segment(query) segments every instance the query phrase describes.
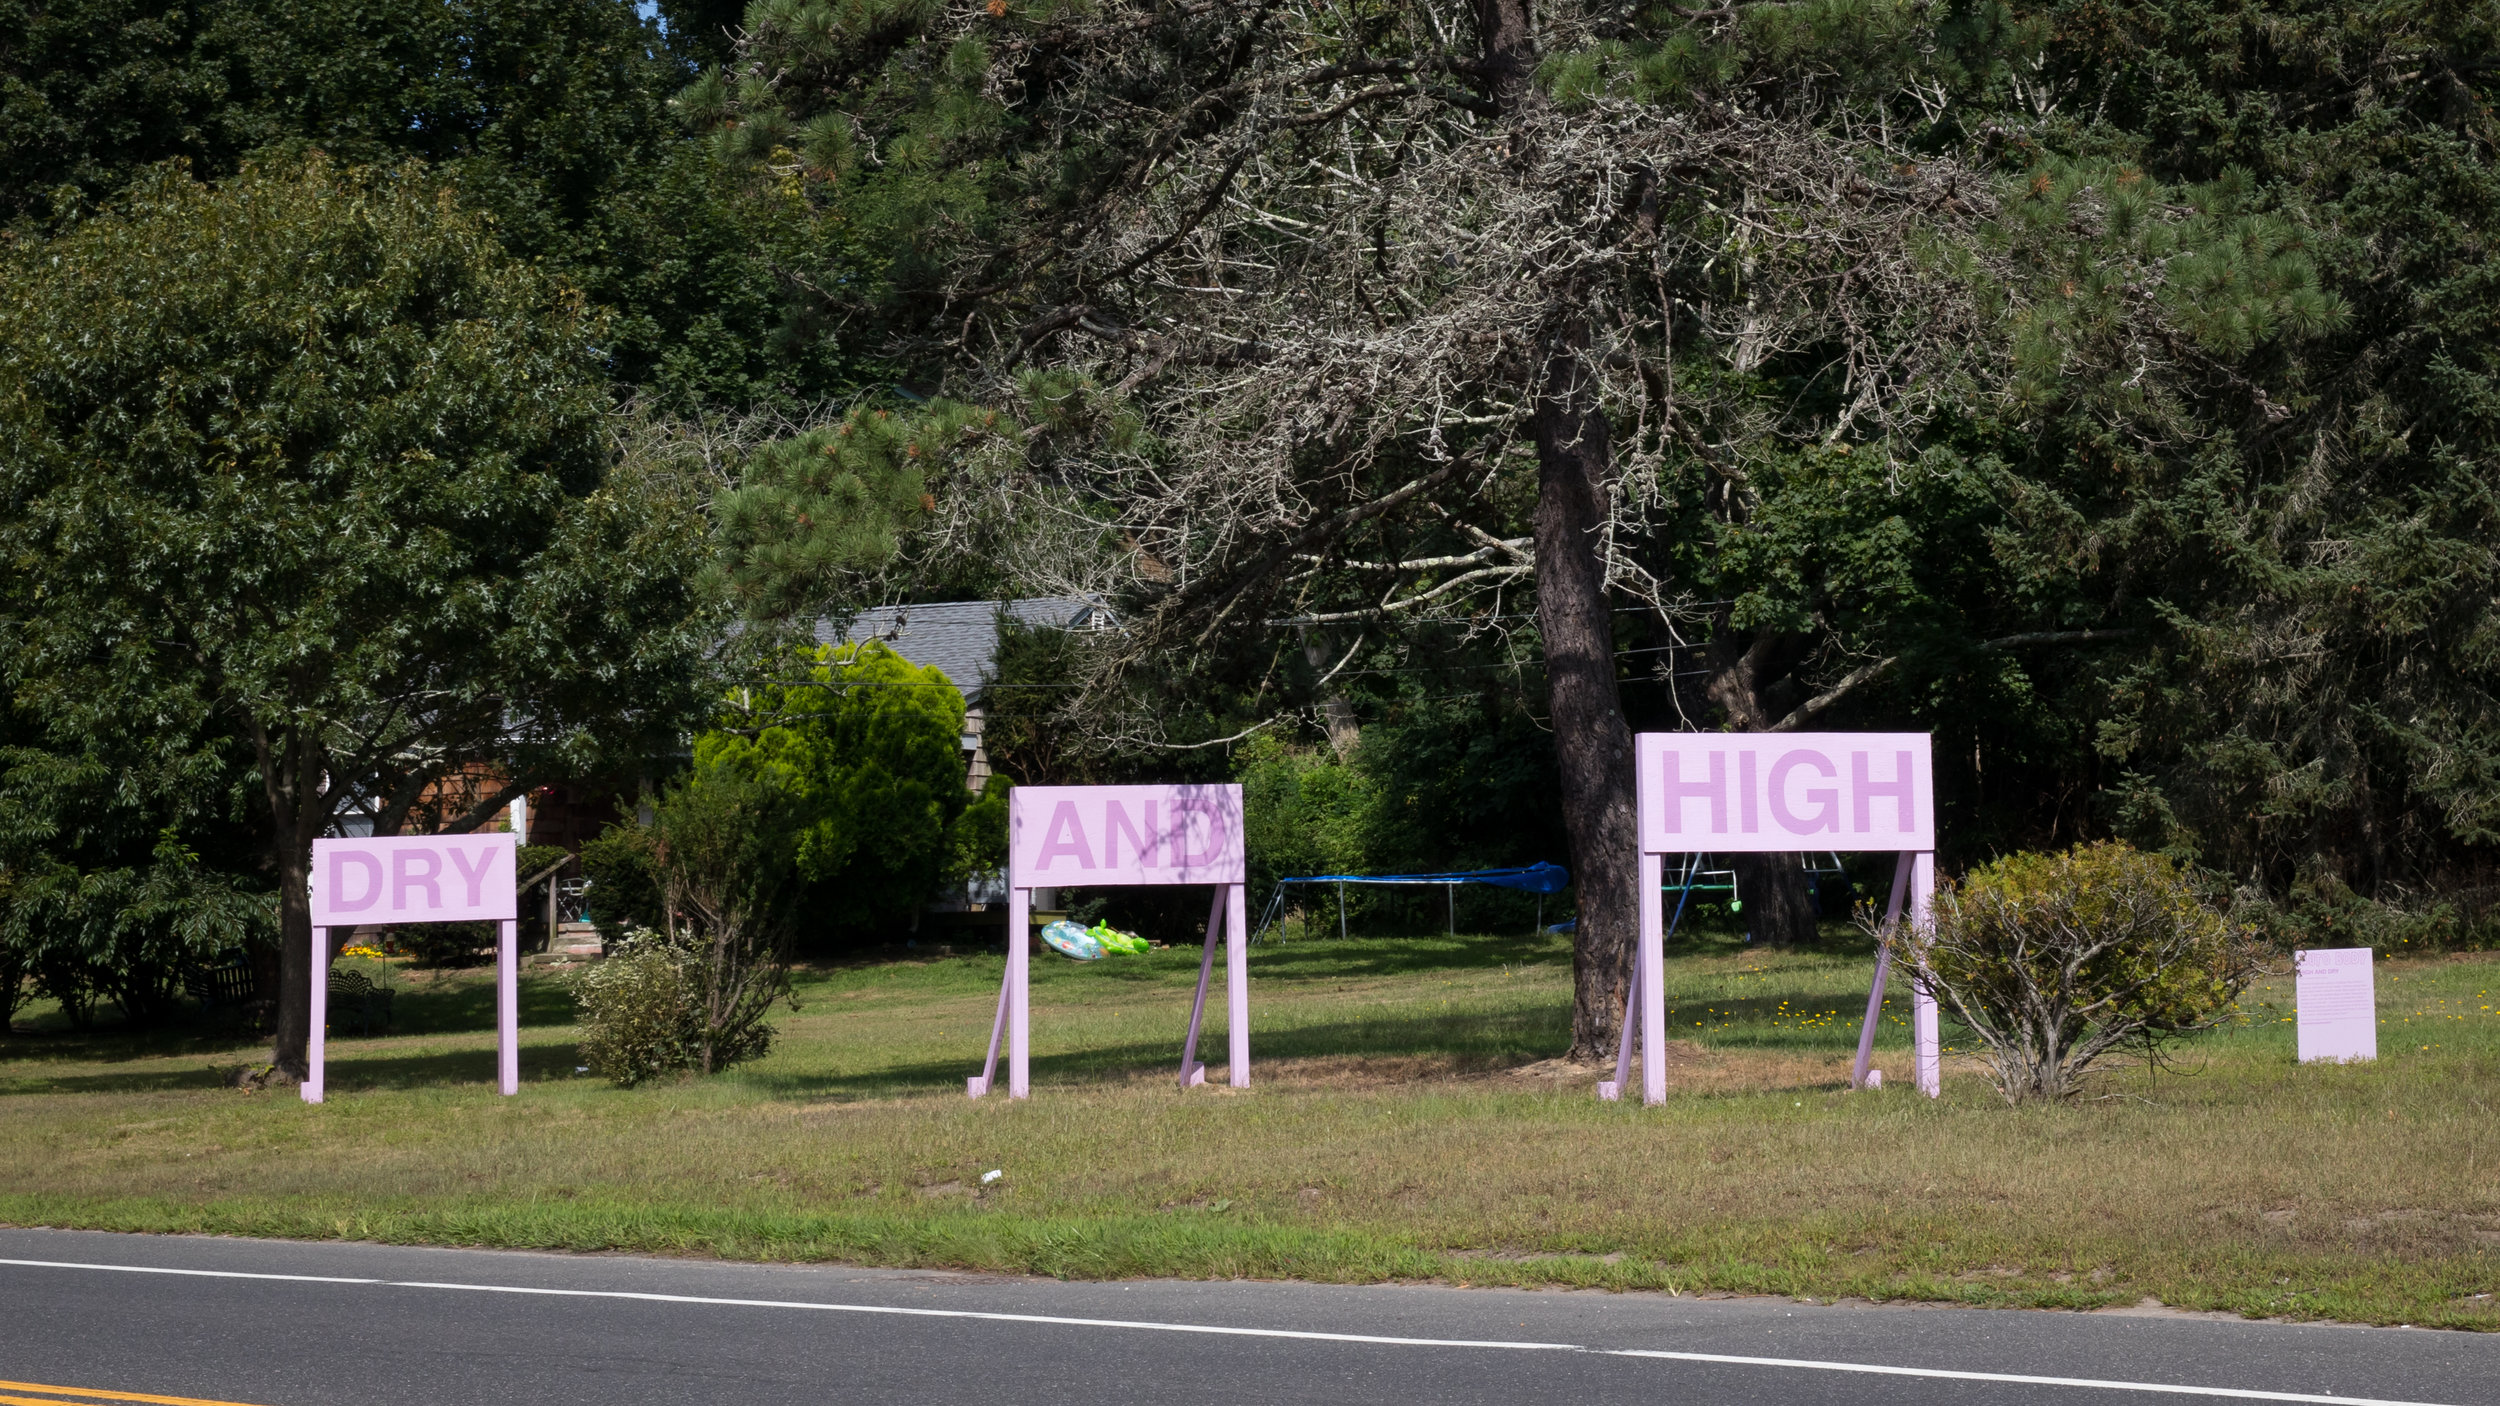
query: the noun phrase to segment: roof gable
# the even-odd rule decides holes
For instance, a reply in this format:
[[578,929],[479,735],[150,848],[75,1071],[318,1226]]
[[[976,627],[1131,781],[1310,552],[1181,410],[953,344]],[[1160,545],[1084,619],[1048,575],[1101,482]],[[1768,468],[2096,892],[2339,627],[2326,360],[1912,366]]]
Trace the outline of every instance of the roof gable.
[[878,639],[911,663],[940,668],[970,702],[992,678],[999,641],[999,621],[1002,614],[1030,627],[1073,630],[1105,629],[1113,622],[1109,611],[1097,601],[1073,596],[1017,600],[928,603],[876,607],[859,612],[843,630],[830,620],[818,620],[814,633],[818,644],[855,644]]

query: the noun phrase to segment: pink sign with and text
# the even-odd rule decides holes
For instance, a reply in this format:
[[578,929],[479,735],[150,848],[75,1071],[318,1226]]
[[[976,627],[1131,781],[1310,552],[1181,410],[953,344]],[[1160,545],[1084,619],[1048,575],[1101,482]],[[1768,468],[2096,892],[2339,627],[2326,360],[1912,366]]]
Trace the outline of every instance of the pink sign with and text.
[[1242,792],[1237,784],[1061,787],[1017,787],[1010,792],[1010,884],[1017,888],[1110,885],[1237,884],[1246,881]]
[[516,919],[517,843],[514,835],[492,833],[382,838],[316,839],[310,887],[312,924],[317,927],[394,923]]
[[2296,952],[2296,1028],[2299,1060],[2375,1060],[2377,1049],[2373,950],[2366,948],[2301,950]]
[[1936,845],[1930,735],[1918,733],[1643,733],[1635,736],[1641,849],[1653,854],[1763,852],[1806,850],[1931,851]]

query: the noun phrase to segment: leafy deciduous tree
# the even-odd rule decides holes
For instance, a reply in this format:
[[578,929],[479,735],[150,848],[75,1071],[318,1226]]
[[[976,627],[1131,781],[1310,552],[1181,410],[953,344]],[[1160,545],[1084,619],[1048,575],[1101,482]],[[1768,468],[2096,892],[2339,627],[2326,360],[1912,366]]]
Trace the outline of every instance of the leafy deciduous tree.
[[593,323],[576,296],[510,259],[478,220],[418,171],[344,172],[318,160],[249,170],[215,189],[162,170],[118,207],[10,256],[0,268],[0,552],[7,565],[0,655],[17,705],[53,749],[75,757],[139,716],[247,749],[279,918],[277,1064],[301,1074],[311,958],[305,884],[311,842],[353,807],[391,834],[430,788],[479,763],[508,778],[454,823],[470,827],[546,776],[597,770],[665,742],[691,708],[704,635],[691,585],[705,533],[698,503],[607,459]]

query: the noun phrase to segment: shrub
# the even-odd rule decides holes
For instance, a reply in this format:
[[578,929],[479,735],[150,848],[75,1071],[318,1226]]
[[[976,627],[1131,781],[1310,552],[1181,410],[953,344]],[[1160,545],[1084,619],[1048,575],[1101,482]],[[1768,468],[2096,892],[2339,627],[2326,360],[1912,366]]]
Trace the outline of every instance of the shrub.
[[720,779],[735,773],[770,777],[776,793],[771,805],[792,849],[787,861],[797,879],[813,889],[808,903],[790,894],[791,916],[828,935],[849,937],[889,932],[905,923],[952,876],[958,855],[974,835],[958,835],[953,826],[973,800],[964,786],[962,695],[939,669],[915,665],[874,640],[855,646],[803,649],[779,657],[765,679],[742,687],[725,702],[719,730],[703,734],[695,744],[699,764]]
[[1980,868],[1938,895],[1932,934],[1885,933],[1896,955],[1983,1044],[2000,1092],[2011,1103],[2070,1098],[2097,1062],[2124,1051],[2158,1062],[2167,1045],[2225,1020],[2259,967],[2261,948],[2251,930],[2215,911],[2168,858],[2106,841],[2052,855],[2020,853]]
[[801,888],[796,865],[808,807],[788,772],[736,737],[709,733],[696,742],[694,765],[654,806],[653,839],[671,938],[687,950],[695,983],[695,1065],[708,1074],[766,1053],[774,1032],[764,1019],[774,1002],[788,997],[791,932]]
[[398,925],[389,929],[385,941],[391,949],[410,955],[417,967],[440,969],[466,968],[487,964],[499,939],[494,923],[481,921]]
[[580,1058],[596,1073],[622,1087],[631,1087],[660,1075],[691,1067],[698,1062],[702,1031],[702,986],[697,955],[663,934],[637,928],[620,940],[613,954],[576,977],[574,991],[582,1035],[579,1045]]
[[956,817],[948,829],[949,860],[945,875],[951,883],[1003,870],[1007,861],[1008,839],[1008,794],[1012,784],[1002,775],[992,774],[979,796]]
[[582,851],[603,933],[626,907],[647,903],[660,920],[660,931],[635,925],[618,941],[609,958],[576,981],[585,1063],[619,1084],[629,1086],[668,1070],[692,1067],[708,1074],[766,1054],[775,1031],[764,1019],[774,1002],[787,998],[791,931],[802,889],[796,858],[810,811],[799,781],[758,747],[734,734],[710,733],[697,739],[692,766],[657,799],[649,826],[614,826]]
[[589,914],[605,945],[621,943],[630,928],[666,928],[655,843],[650,830],[637,824],[610,824],[598,838],[585,842],[580,851],[581,870],[587,884],[584,896]]

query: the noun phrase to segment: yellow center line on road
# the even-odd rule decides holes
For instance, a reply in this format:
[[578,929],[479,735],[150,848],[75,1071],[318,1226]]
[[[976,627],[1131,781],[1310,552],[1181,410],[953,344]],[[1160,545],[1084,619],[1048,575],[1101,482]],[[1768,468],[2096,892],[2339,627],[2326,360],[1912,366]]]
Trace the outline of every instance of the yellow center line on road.
[[207,1399],[38,1384],[0,1380],[0,1392],[29,1391],[47,1393],[43,1399],[0,1394],[0,1406],[75,1406],[76,1402],[97,1400],[150,1403],[160,1406],[251,1406],[251,1404]]

